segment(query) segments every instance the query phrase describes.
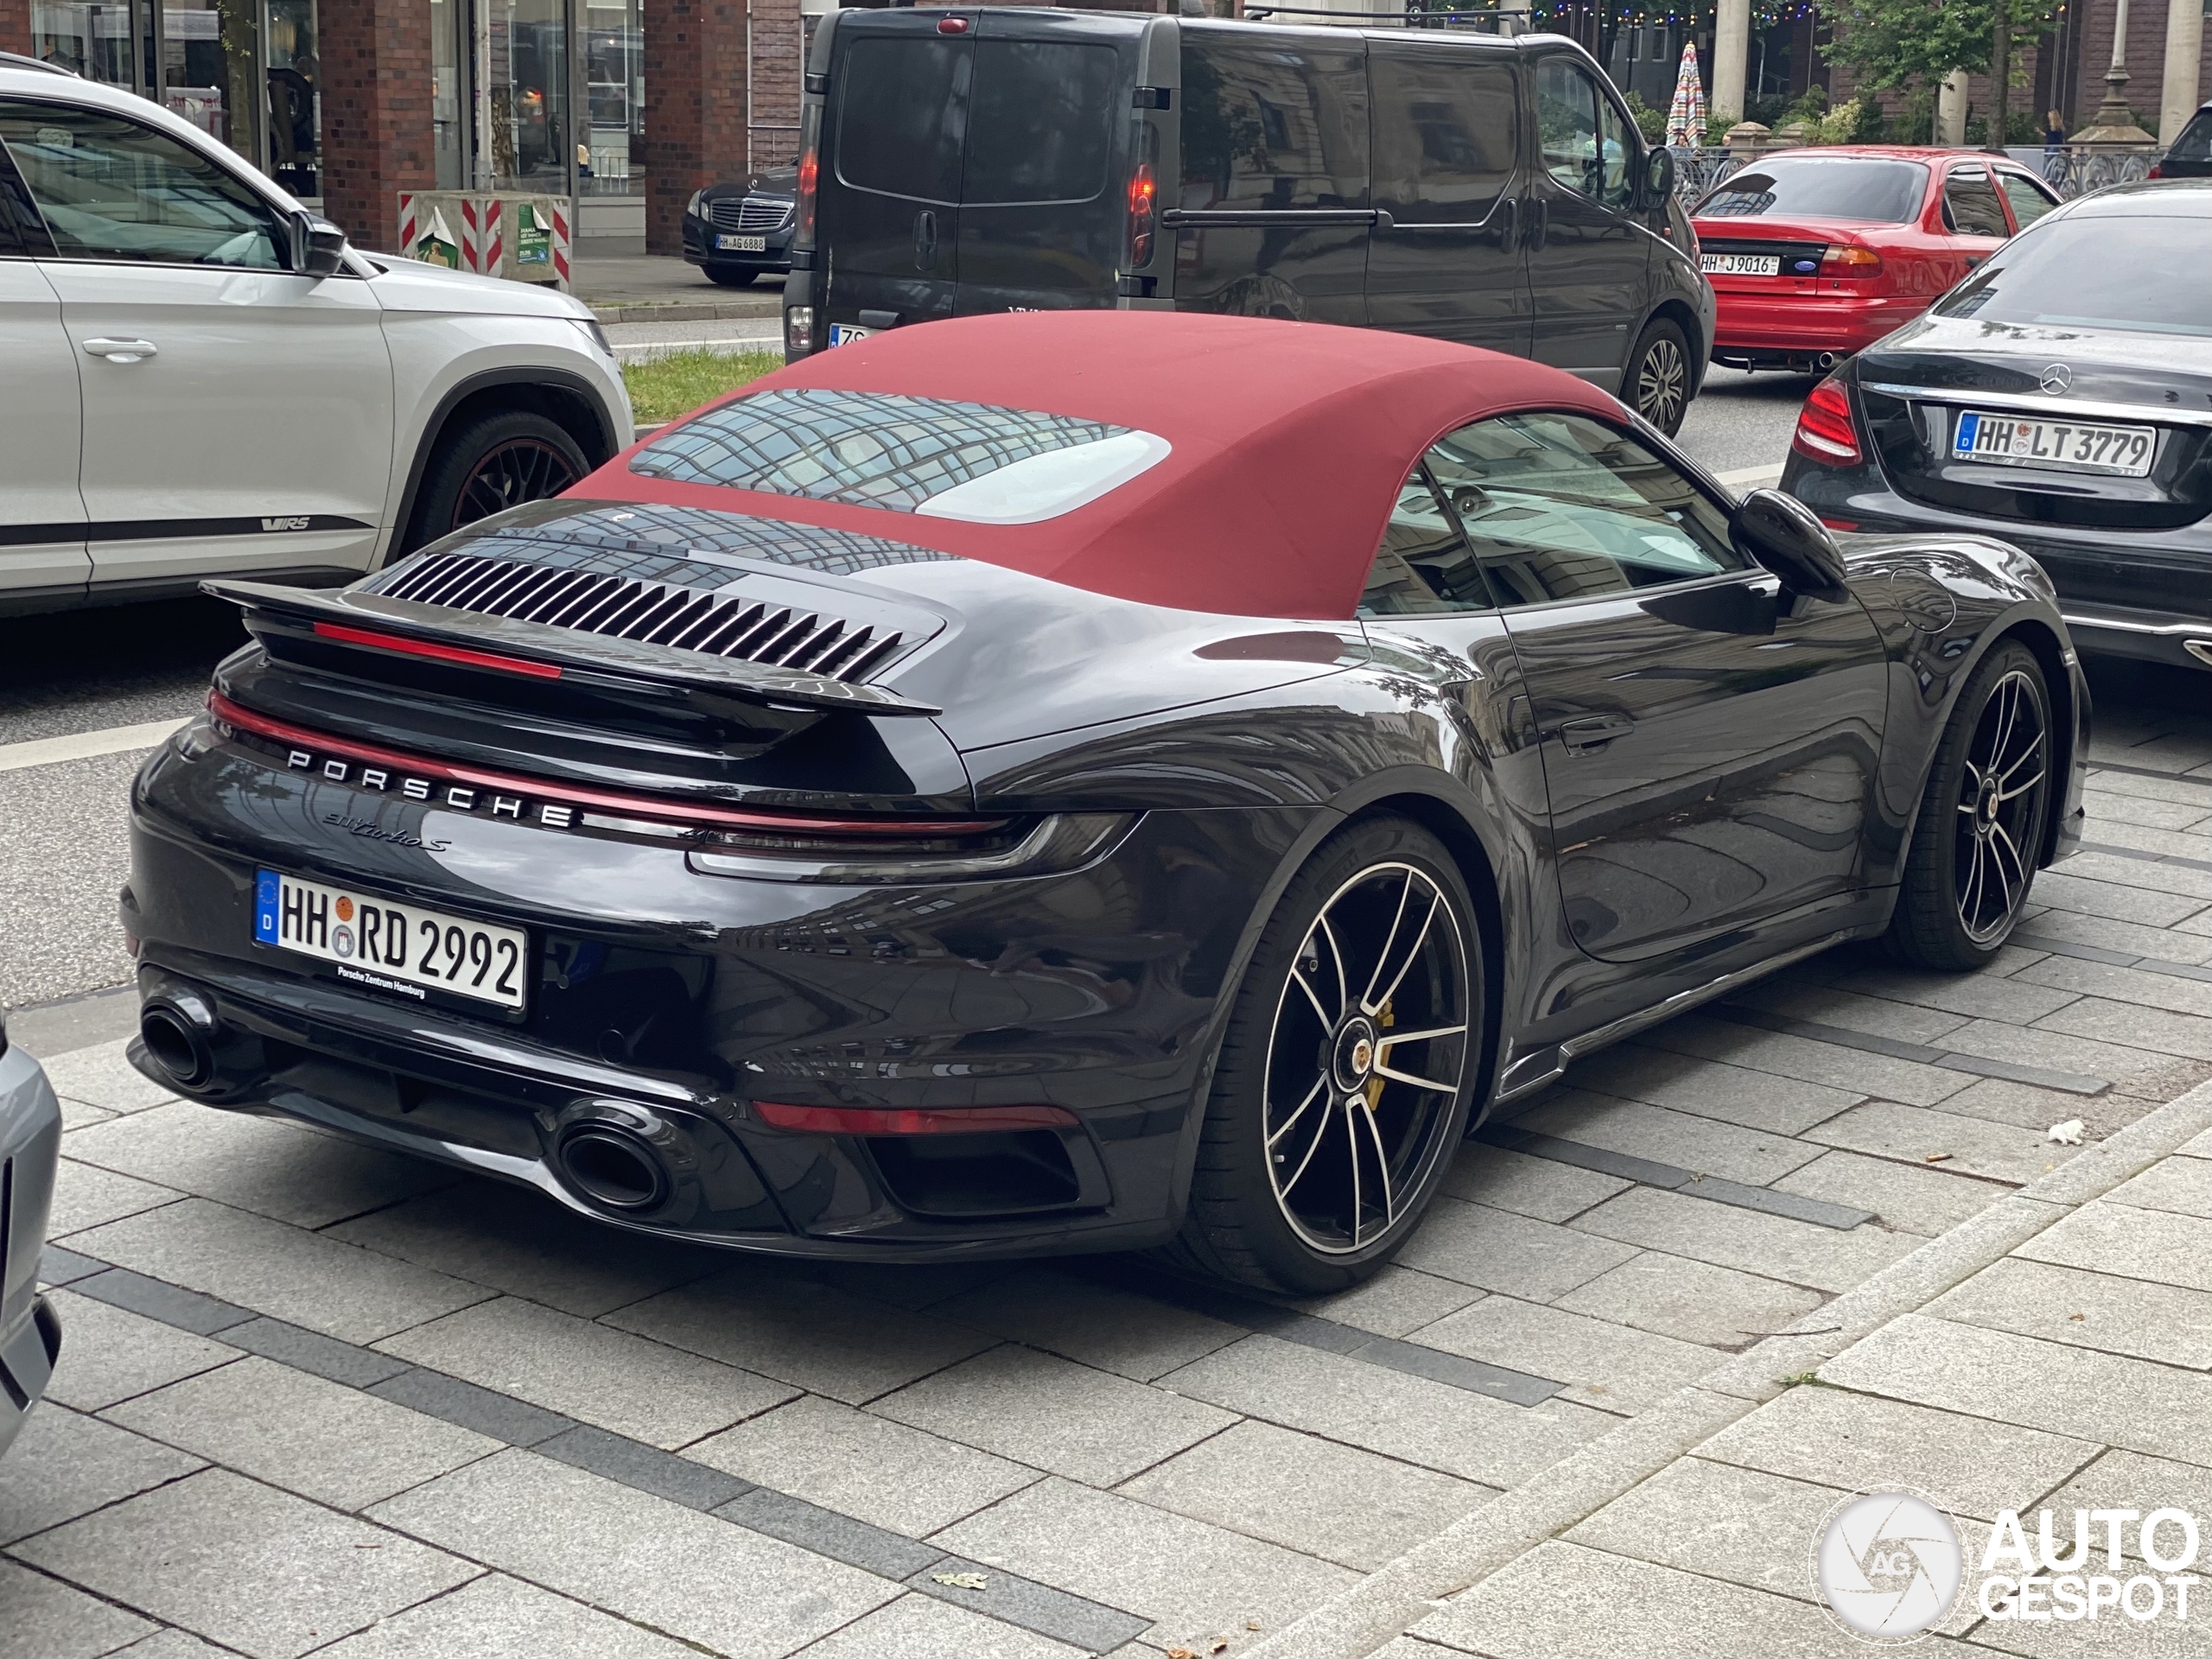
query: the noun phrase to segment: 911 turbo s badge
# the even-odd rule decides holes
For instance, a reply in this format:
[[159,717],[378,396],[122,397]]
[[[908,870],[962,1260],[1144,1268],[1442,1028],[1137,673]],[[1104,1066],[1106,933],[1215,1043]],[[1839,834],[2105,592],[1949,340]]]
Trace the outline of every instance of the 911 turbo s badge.
[[[576,810],[570,805],[527,800],[524,797],[409,776],[391,770],[335,758],[319,760],[308,751],[294,747],[287,752],[286,765],[290,769],[308,772],[332,782],[353,784],[357,788],[463,812],[484,812],[493,818],[534,822],[550,829],[569,829],[575,823]],[[365,822],[333,812],[325,822],[370,838],[440,850],[448,843],[429,842],[383,830]]]

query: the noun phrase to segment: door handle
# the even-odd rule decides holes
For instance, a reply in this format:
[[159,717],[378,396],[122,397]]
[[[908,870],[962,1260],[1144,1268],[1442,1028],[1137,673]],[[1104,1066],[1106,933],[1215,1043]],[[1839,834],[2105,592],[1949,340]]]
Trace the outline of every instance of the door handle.
[[158,348],[153,342],[144,340],[113,339],[102,337],[82,340],[82,349],[87,353],[120,363],[132,363],[157,354]]
[[1560,736],[1564,747],[1571,753],[1581,753],[1602,747],[1611,741],[1630,734],[1634,723],[1626,717],[1606,715],[1584,718],[1567,722],[1560,728]]
[[1528,246],[1533,251],[1541,251],[1544,246],[1548,230],[1548,205],[1540,198],[1532,198],[1528,200],[1529,225],[1524,238]]
[[915,262],[918,268],[925,270],[933,269],[937,257],[938,243],[937,221],[933,212],[925,209],[917,213],[914,233]]
[[1516,251],[1520,232],[1520,219],[1517,199],[1508,196],[1498,204],[1498,210],[1503,216],[1499,228],[1499,245],[1502,251]]

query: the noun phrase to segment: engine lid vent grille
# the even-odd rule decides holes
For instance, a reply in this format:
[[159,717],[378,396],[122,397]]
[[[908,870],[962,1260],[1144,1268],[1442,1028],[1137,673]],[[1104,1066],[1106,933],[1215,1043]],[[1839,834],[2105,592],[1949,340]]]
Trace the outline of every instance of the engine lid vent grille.
[[375,587],[390,597],[791,669],[856,683],[899,652],[903,633],[870,625],[858,625],[792,605],[568,568],[448,553],[423,555]]

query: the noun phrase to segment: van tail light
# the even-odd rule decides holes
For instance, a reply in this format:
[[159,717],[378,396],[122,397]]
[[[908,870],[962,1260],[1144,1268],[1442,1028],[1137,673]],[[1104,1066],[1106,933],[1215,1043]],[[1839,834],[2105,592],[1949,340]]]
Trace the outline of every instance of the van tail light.
[[1818,464],[1831,467],[1857,465],[1863,460],[1847,390],[1839,377],[1832,375],[1815,386],[1802,409],[1792,442],[1793,450]]
[[2150,180],[2158,180],[2163,177],[2162,168],[2161,165],[2154,163],[2149,169],[2145,176]]
[[1826,248],[1820,264],[1820,275],[1834,277],[1867,277],[1878,275],[1883,270],[1883,260],[1873,249],[1853,244],[1833,244]]
[[1127,269],[1133,272],[1150,264],[1154,254],[1158,219],[1157,199],[1158,135],[1148,123],[1141,118],[1134,124],[1133,162],[1128,181],[1127,200],[1128,221]]
[[818,170],[818,141],[821,105],[817,103],[809,105],[804,118],[802,150],[798,166],[797,200],[793,242],[796,245],[811,247],[815,240]]

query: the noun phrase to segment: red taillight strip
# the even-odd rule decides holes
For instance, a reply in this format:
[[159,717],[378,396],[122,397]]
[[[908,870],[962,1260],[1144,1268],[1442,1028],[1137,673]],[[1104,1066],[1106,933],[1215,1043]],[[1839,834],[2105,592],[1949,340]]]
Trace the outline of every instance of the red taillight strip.
[[218,692],[209,692],[208,709],[216,720],[257,735],[416,775],[645,819],[760,833],[931,837],[983,833],[1003,827],[1007,820],[884,820],[805,817],[699,806],[601,791],[427,758],[327,734],[251,711]]
[[775,1128],[800,1132],[868,1135],[906,1135],[969,1133],[1074,1127],[1078,1122],[1071,1112],[1053,1105],[1022,1105],[982,1108],[874,1109],[816,1107],[755,1101],[753,1108],[763,1122]]
[[563,671],[556,665],[319,621],[313,626],[315,635],[357,645],[543,678],[559,678]]

